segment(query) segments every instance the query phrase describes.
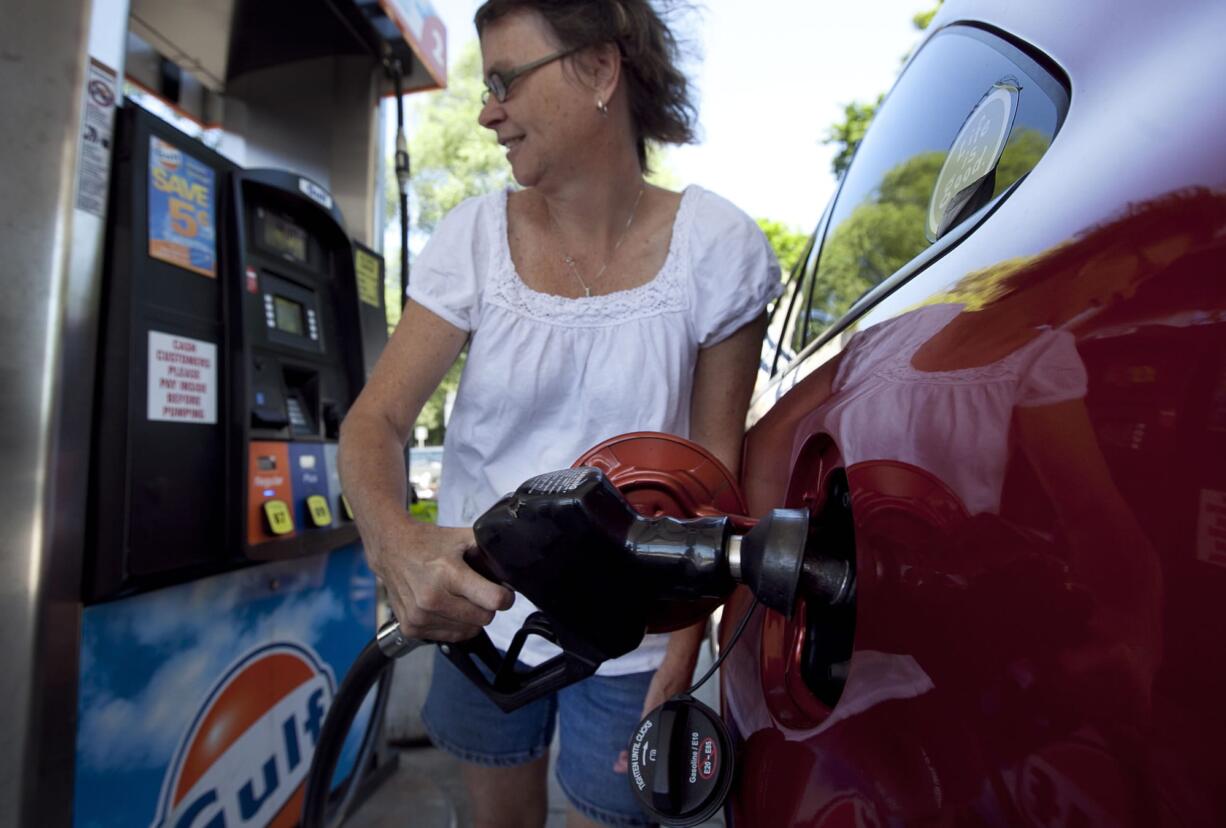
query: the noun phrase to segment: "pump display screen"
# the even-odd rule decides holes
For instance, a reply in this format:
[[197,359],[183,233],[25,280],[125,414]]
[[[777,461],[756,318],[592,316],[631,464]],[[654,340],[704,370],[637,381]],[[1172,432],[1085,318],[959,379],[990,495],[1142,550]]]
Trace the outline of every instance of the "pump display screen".
[[307,234],[304,229],[285,219],[261,209],[257,214],[261,243],[268,250],[282,255],[294,261],[304,264],[308,263],[307,246]]
[[299,303],[275,294],[273,298],[275,327],[284,332],[300,336],[304,335],[305,329],[303,306]]

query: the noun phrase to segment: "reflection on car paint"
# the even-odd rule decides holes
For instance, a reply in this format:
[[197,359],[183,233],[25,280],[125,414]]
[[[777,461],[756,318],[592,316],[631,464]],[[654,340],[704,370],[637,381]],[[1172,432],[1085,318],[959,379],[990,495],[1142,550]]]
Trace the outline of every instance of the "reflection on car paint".
[[[932,819],[1007,824],[1139,824],[1219,822],[1224,806],[1206,797],[1215,754],[1226,734],[1218,714],[1226,673],[1201,669],[1200,652],[1221,652],[1222,623],[1206,619],[1205,608],[1223,584],[1226,423],[1226,193],[1190,187],[1126,208],[1112,220],[1035,255],[1010,259],[965,275],[953,286],[815,356],[761,413],[746,439],[743,484],[752,514],[793,501],[811,469],[797,459],[815,435],[830,441],[845,468],[851,492],[859,591],[851,672],[836,708],[820,722],[791,720],[770,702],[772,661],[796,658],[795,625],[757,621],[724,664],[725,713],[746,759],[729,809],[736,825],[882,824]],[[724,617],[738,618],[748,599],[736,597]]]

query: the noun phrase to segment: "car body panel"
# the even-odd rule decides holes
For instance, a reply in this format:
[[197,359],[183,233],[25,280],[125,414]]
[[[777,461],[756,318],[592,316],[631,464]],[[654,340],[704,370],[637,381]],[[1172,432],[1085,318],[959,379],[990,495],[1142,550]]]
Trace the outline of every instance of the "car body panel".
[[[1226,599],[1226,323],[1226,114],[1216,83],[1226,69],[1226,4],[1184,3],[1158,11],[1141,3],[993,4],[950,0],[932,28],[967,22],[1002,34],[1067,72],[1072,100],[1062,130],[1035,169],[972,230],[922,269],[874,288],[833,334],[817,340],[754,399],[741,477],[751,514],[802,504],[821,514],[836,471],[845,471],[854,523],[858,589],[851,663],[838,703],[826,706],[804,685],[803,650],[814,627],[759,611],[722,666],[723,711],[738,741],[742,770],[727,810],[734,825],[1034,824],[1220,824],[1226,820],[1220,745],[1226,744],[1226,616],[1216,610]],[[724,611],[724,638],[750,604],[738,593]]]

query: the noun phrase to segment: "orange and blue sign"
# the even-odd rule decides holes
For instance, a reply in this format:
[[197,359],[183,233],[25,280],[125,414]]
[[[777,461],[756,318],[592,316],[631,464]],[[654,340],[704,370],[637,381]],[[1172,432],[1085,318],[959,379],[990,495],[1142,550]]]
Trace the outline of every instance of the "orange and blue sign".
[[289,642],[262,645],[239,658],[217,683],[177,751],[163,791],[154,825],[294,825],[301,813],[304,783],[327,709],[335,691],[334,676],[312,651]]
[[[275,828],[298,823],[304,783],[335,687],[375,629],[375,581],[357,545],[322,556],[262,565],[85,609],[83,620],[75,781],[74,826],[176,828]],[[333,782],[338,783],[351,771],[369,715],[364,709],[352,729]]]
[[429,0],[377,0],[385,14],[391,19],[435,83],[435,88],[445,88],[447,84],[447,42],[445,26]]
[[148,219],[149,256],[214,279],[217,274],[215,211],[215,175],[213,169],[161,138],[151,135],[149,153]]

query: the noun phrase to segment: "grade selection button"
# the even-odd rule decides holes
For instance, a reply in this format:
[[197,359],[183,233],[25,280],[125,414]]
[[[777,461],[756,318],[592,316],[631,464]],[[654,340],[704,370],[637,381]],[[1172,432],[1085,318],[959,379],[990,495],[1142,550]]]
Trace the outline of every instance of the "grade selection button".
[[332,516],[329,506],[325,497],[321,495],[316,494],[308,496],[306,500],[308,512],[314,525],[320,528],[329,527],[332,523]]
[[262,506],[270,532],[275,535],[280,536],[292,533],[294,528],[292,515],[287,505],[284,501],[274,499],[263,502]]

